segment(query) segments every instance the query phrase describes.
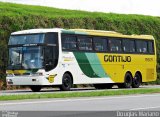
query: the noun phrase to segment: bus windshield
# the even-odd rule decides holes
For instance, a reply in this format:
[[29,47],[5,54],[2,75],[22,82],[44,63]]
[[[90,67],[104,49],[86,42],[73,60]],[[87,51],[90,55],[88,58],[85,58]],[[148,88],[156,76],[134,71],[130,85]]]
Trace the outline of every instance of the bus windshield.
[[42,47],[38,46],[36,47],[15,47],[9,48],[9,63],[8,68],[11,69],[33,69],[42,68],[42,64],[43,66],[42,62],[43,58],[42,51]]
[[58,33],[53,32],[49,33],[51,32],[47,33],[45,33],[29,34],[11,35],[9,41],[8,45],[9,49],[9,54],[8,69],[30,69],[39,69],[43,68],[47,71],[55,68],[57,64],[58,60]]

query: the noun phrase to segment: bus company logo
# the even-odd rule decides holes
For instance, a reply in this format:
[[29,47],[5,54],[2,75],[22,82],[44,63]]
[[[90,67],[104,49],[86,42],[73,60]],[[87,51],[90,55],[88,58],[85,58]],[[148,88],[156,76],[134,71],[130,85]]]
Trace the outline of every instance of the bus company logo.
[[20,117],[18,115],[20,114],[18,112],[8,111],[2,111],[2,117]]
[[131,62],[131,56],[127,56],[115,55],[104,55],[104,61],[107,62]]

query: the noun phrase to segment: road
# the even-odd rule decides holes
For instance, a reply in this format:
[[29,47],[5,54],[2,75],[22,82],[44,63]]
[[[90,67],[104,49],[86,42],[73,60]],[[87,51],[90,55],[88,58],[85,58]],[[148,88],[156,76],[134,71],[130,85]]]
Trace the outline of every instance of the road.
[[[141,117],[140,113],[144,111],[150,112],[155,111],[158,116],[152,116],[155,117],[159,117],[160,115],[160,94],[144,94],[146,95],[138,94],[140,95],[120,96],[115,96],[93,97],[77,98],[49,99],[29,99],[25,100],[7,101],[0,101],[0,117],[1,115],[5,117],[5,114],[11,111],[12,111],[17,114],[16,110],[20,116],[17,117],[33,117],[31,116],[38,117],[119,117],[116,115],[123,112],[120,111],[129,112],[134,112],[134,114],[137,114],[137,117]],[[34,92],[32,92],[28,90],[17,90],[15,91],[1,91],[2,95],[32,94]],[[55,89],[45,89],[38,93],[53,93],[53,96],[55,92],[61,93],[59,90]],[[88,91],[95,91],[94,88],[87,88],[85,89],[73,89],[70,92],[74,92],[81,91],[81,92]],[[140,88],[160,88],[159,86],[144,86]],[[116,88],[112,89],[110,90],[120,90]],[[144,115],[143,115],[145,117],[149,117]],[[98,91],[100,90],[95,90]]]
[[[47,88],[49,89],[46,88],[44,89],[42,89],[41,92],[33,92],[29,89],[19,90],[4,90],[0,91],[0,95],[19,95],[22,94],[20,95],[27,94],[34,94],[49,93],[61,93],[63,92],[58,90],[60,89],[54,88]],[[94,90],[95,91],[102,91],[100,90],[95,90],[95,88],[93,87],[89,87],[85,88],[72,88],[71,91],[68,91],[64,93],[75,92],[89,92]],[[146,86],[142,86],[139,88],[160,88],[160,85],[147,85]],[[104,89],[107,90],[120,90],[116,87],[116,86],[112,88],[114,89]]]
[[142,95],[123,96],[117,96],[99,97],[95,97],[79,98],[75,98],[55,99],[46,99],[32,100],[28,100],[8,101],[1,101],[0,104],[0,110],[7,111],[5,110],[22,111],[105,111],[126,110],[130,111],[142,110],[150,110],[159,111],[160,109],[160,94],[150,94],[144,95],[140,94]]

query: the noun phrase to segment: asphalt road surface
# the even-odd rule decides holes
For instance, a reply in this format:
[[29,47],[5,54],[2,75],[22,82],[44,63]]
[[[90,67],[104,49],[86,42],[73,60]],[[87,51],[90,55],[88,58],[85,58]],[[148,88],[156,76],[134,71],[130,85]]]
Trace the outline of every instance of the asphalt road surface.
[[20,111],[103,111],[128,110],[128,111],[145,110],[160,111],[160,94],[148,94],[144,95],[140,94],[142,95],[123,96],[117,96],[99,97],[95,97],[79,98],[75,98],[55,99],[46,99],[32,100],[28,100],[8,101],[1,101],[0,104],[0,110],[7,111],[5,110]]
[[[18,116],[12,116],[17,117],[118,117],[118,113],[122,114],[121,110],[127,113],[133,112],[130,114],[137,114],[136,117],[141,117],[140,113],[149,112],[153,112],[153,111],[158,115],[152,117],[159,117],[160,115],[160,95],[159,93],[157,94],[147,94],[143,95],[141,94],[137,95],[123,96],[113,96],[95,97],[75,98],[53,99],[29,99],[25,100],[7,101],[0,101],[0,116],[6,117],[5,114],[8,117],[8,113],[11,114],[17,114],[18,112]],[[29,90],[11,90],[7,91],[0,91],[0,95],[13,95],[26,94],[30,94],[34,93]],[[62,93],[57,89],[43,89],[40,93]],[[91,88],[73,89],[70,92],[76,92],[78,91],[82,92],[87,91],[92,91],[96,89],[89,87]],[[160,86],[142,86],[139,88],[160,88]],[[120,90],[115,87],[115,88],[110,90]],[[150,116],[146,116],[142,115],[145,117],[149,117]],[[109,112],[112,111],[114,112]],[[125,116],[120,116],[123,117]]]

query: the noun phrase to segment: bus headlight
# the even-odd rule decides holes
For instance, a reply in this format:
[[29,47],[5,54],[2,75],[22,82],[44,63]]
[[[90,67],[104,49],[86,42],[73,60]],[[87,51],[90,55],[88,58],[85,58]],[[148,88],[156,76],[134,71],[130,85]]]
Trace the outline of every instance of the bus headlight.
[[13,83],[12,79],[7,79],[7,84],[13,84]]

